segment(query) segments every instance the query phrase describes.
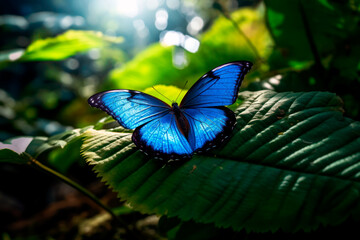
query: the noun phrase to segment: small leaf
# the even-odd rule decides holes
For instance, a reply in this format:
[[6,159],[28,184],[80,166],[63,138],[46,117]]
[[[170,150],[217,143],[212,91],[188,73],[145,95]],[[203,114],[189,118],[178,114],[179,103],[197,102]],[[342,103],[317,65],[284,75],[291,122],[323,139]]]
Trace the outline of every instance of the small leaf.
[[[28,158],[24,153],[30,149],[34,141],[37,142],[36,139],[39,137],[19,137],[17,138],[9,139],[7,140],[3,143],[0,142],[0,162],[3,162],[19,164],[25,164],[29,162]],[[10,143],[5,143],[8,142]]]
[[131,133],[89,130],[84,133],[83,154],[94,169],[118,194],[121,199],[126,200],[136,209],[149,214],[154,213],[171,217],[177,217],[184,221],[192,220],[202,223],[213,223],[218,227],[230,227],[236,230],[258,231],[263,232],[281,229],[287,231],[308,230],[317,228],[321,224],[338,224],[350,216],[360,219],[360,123],[342,116],[342,101],[335,94],[323,92],[293,93],[277,93],[270,91],[242,92],[240,97],[246,100],[236,109],[237,124],[232,137],[223,147],[202,155],[196,155],[189,161],[170,164],[157,160],[149,159],[135,147],[131,140]]
[[20,138],[15,138],[7,141],[11,142],[9,144],[3,143],[0,142],[0,149],[9,149],[19,154],[25,152],[28,147],[33,140],[35,138],[31,137],[18,137]]
[[81,158],[80,154],[80,150],[82,143],[82,139],[80,136],[72,139],[68,142],[64,142],[67,144],[63,146],[64,147],[54,149],[51,151],[48,157],[48,161],[50,165],[58,171],[62,173],[65,173],[74,163],[78,162]]
[[145,89],[143,92],[144,92],[162,100],[163,101],[171,105],[171,103],[178,99],[178,101],[182,99],[185,95],[187,91],[188,90],[183,90],[174,86],[161,85],[157,85],[150,88]]
[[8,163],[21,164],[25,164],[29,161],[27,159],[22,157],[21,155],[14,151],[6,148],[0,148],[0,163]]
[[37,40],[28,46],[24,54],[21,58],[21,60],[26,61],[47,61],[62,60],[67,58],[80,52],[84,52],[93,48],[97,48],[106,46],[112,43],[120,43],[122,40],[122,38],[118,38],[105,36],[100,32],[88,31],[70,30],[56,37]]
[[33,150],[31,151],[27,151],[28,153],[36,158],[36,157],[45,152],[51,150],[58,148],[63,148],[69,143],[73,140],[80,136],[83,132],[92,127],[93,126],[89,126],[82,129],[75,129],[69,130],[59,134],[57,134],[51,137],[45,141],[45,139],[41,144],[39,143],[31,149]]
[[44,137],[20,137],[7,140],[3,143],[0,142],[0,162],[6,162],[23,164],[28,162],[28,154],[32,157],[36,158],[43,153],[51,150],[58,149],[62,149],[68,145],[68,148],[56,152],[50,157],[50,161],[53,165],[61,170],[65,171],[68,167],[79,159],[80,159],[80,154],[79,156],[81,141],[81,134],[93,126],[89,126],[82,129],[76,129],[70,130],[60,134],[55,135],[50,138]]

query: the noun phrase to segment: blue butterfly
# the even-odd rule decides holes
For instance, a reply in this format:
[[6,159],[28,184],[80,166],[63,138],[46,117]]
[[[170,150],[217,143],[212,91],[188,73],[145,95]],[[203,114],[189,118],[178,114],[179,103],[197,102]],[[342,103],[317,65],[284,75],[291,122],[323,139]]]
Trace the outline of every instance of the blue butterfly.
[[188,91],[179,105],[174,101],[171,106],[159,99],[147,94],[138,91],[130,90],[113,90],[97,93],[89,98],[88,102],[92,107],[96,107],[106,112],[119,122],[120,125],[128,129],[135,129],[132,139],[136,146],[146,154],[152,157],[167,160],[190,159],[194,152],[206,151],[228,138],[236,122],[235,114],[224,105],[231,105],[236,101],[238,94],[238,90],[245,75],[250,69],[253,63],[245,61],[238,61],[222,65],[210,71],[201,77]]

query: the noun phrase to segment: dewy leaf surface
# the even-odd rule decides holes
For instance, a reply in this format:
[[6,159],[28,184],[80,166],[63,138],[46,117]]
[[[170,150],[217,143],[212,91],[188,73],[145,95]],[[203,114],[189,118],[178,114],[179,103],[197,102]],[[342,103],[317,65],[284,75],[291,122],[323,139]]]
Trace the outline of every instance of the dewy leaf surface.
[[159,160],[147,159],[135,146],[131,141],[131,133],[89,130],[84,133],[83,153],[96,172],[117,192],[120,198],[126,200],[136,209],[146,213],[154,213],[204,223],[213,223],[217,226],[228,227],[238,230],[245,228],[250,231],[264,231],[282,229],[286,231],[306,230],[315,229],[321,224],[337,224],[351,216],[359,221],[360,209],[360,147],[360,123],[343,117],[342,102],[335,94],[323,92],[293,93],[276,93],[272,91],[244,92],[239,96],[246,100],[236,109],[237,125],[230,140],[217,150],[201,155],[195,155],[190,161],[167,164]]

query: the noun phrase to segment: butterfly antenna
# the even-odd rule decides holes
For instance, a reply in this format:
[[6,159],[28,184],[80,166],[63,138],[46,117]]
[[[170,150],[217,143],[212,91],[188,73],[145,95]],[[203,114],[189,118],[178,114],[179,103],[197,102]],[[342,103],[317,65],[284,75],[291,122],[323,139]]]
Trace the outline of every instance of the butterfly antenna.
[[151,87],[158,93],[171,102],[172,102],[172,101],[160,92],[153,86]]
[[187,85],[188,81],[186,81],[183,87],[175,100],[176,103],[178,98],[179,97],[186,85]]

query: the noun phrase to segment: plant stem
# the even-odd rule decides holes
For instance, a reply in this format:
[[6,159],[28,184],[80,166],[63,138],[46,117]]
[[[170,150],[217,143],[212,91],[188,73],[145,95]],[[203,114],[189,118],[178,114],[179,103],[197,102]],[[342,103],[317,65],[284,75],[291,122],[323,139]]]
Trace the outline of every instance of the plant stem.
[[230,15],[231,14],[226,13],[221,4],[217,2],[215,2],[214,5],[214,7],[220,11],[224,17],[228,19],[230,21],[240,34],[245,40],[250,47],[254,53],[257,59],[262,62],[263,61],[259,53],[256,48],[252,43],[251,41],[241,29],[237,23]]
[[102,203],[96,196],[80,185],[67,177],[56,171],[46,166],[31,156],[29,154],[25,153],[30,161],[30,163],[35,165],[35,166],[48,173],[56,177],[67,184],[73,187],[89,198],[95,203],[110,214],[114,219],[117,219],[117,216],[113,213],[111,209]]
[[304,9],[303,4],[301,0],[299,0],[299,8],[303,23],[306,36],[308,40],[309,46],[313,55],[315,62],[316,66],[322,71],[324,71],[324,68],[322,64],[320,56],[318,52],[310,27],[305,10]]
[[[56,177],[67,184],[73,187],[90,199],[97,205],[103,209],[110,214],[115,221],[120,225],[126,229],[128,233],[132,235],[136,235],[133,231],[129,229],[126,223],[122,219],[115,215],[113,211],[108,207],[105,205],[93,194],[79,184],[58,172],[46,166],[40,162],[38,161],[30,155],[24,151],[23,155],[25,155],[31,165],[40,169]],[[137,237],[135,237],[135,239],[140,239]]]

